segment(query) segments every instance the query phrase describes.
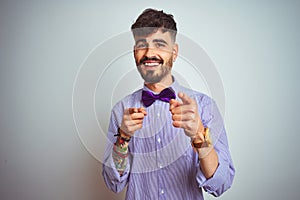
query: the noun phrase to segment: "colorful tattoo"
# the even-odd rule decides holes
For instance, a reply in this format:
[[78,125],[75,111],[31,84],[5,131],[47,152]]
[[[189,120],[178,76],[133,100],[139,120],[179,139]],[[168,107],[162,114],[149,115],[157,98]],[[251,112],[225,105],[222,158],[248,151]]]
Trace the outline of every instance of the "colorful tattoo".
[[113,156],[114,163],[118,172],[122,176],[126,168],[127,164],[128,150],[128,146],[129,140],[127,139],[124,140],[124,138],[120,136],[120,134],[115,135],[118,136],[117,139],[116,143],[114,145],[113,152],[112,156]]

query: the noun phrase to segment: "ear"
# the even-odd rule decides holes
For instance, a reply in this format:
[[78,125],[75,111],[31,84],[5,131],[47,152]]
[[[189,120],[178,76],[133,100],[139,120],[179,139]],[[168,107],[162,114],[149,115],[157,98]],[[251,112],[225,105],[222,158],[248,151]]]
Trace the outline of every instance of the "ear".
[[178,45],[176,42],[173,46],[173,51],[172,49],[173,57],[173,61],[174,63],[178,55]]

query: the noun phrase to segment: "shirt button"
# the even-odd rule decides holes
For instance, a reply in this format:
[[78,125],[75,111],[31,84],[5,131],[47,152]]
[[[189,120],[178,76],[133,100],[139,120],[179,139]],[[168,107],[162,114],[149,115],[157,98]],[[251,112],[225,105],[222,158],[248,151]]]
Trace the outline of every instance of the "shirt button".
[[162,164],[159,164],[159,168],[162,169],[163,168]]
[[162,194],[164,194],[164,190],[162,188],[161,193]]
[[161,139],[159,138],[157,140],[159,144],[161,141]]

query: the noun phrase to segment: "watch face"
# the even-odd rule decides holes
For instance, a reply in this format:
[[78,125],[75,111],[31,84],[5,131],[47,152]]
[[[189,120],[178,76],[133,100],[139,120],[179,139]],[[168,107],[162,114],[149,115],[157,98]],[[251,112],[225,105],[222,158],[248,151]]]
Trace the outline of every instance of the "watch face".
[[203,143],[201,142],[199,143],[193,143],[193,147],[196,148],[201,148],[201,147]]

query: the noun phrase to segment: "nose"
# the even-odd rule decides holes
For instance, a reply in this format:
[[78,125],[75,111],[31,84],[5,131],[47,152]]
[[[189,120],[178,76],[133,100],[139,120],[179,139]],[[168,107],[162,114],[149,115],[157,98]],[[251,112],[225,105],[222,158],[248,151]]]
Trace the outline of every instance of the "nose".
[[153,47],[150,46],[146,48],[145,56],[149,57],[147,58],[154,57],[156,55],[155,51]]

